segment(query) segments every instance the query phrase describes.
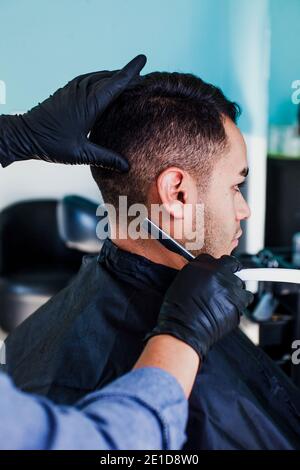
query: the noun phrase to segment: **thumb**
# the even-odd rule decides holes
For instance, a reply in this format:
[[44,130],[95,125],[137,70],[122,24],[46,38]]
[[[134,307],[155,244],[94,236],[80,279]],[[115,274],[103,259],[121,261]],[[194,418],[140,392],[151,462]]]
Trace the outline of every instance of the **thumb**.
[[219,266],[229,270],[234,273],[242,269],[243,267],[242,263],[235,257],[231,255],[223,255],[219,260]]

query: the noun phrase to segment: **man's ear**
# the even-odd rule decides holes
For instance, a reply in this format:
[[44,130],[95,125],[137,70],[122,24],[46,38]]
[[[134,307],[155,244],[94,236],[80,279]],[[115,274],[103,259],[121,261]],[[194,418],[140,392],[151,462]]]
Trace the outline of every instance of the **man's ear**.
[[175,219],[183,219],[185,214],[185,204],[195,204],[197,201],[197,187],[194,179],[185,171],[176,167],[170,167],[165,170],[158,176],[156,184],[159,197],[166,211]]

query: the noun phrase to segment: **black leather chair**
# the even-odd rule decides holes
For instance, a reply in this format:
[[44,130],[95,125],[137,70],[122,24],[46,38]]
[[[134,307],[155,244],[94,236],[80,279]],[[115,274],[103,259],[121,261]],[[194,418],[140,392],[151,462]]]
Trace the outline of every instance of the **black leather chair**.
[[0,327],[5,331],[10,332],[39,307],[66,285],[71,278],[78,270],[81,264],[82,254],[67,247],[59,237],[57,218],[57,200],[35,200],[18,202],[4,209],[0,214]]
[[59,233],[61,238],[65,243],[69,247],[85,253],[95,254],[99,252],[102,246],[104,240],[97,237],[97,225],[101,218],[96,215],[98,204],[85,198],[75,195],[70,195],[65,197],[59,202],[57,210],[57,216]]

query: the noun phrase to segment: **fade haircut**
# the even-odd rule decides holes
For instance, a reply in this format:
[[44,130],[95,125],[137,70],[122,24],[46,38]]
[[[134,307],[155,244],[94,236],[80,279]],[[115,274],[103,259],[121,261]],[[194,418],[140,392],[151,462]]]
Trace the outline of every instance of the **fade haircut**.
[[228,143],[224,127],[224,118],[229,117],[235,124],[240,111],[239,106],[226,98],[220,89],[191,74],[160,72],[154,72],[140,78],[136,84],[125,91],[112,103],[98,119],[91,132],[90,139],[95,143],[118,152],[129,161],[130,169],[128,173],[122,174],[97,167],[91,167],[92,174],[101,192],[105,203],[112,204],[117,209],[119,195],[127,196],[128,205],[136,203],[147,204],[147,194],[150,186],[164,169],[173,166],[179,167],[195,177],[202,189],[206,187],[215,163],[226,151]]

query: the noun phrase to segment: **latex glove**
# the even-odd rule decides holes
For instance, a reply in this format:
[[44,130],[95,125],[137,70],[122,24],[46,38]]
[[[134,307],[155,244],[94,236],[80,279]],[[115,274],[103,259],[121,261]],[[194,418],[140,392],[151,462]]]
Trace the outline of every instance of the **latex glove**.
[[225,255],[218,260],[207,254],[202,254],[186,265],[178,274],[166,294],[161,307],[157,325],[154,329],[145,339],[161,334],[167,334],[175,337],[190,345],[199,355],[202,360],[211,347],[220,339],[238,326],[241,313],[253,301],[253,294],[244,288],[244,283],[233,273],[241,269],[242,265],[235,257]]

